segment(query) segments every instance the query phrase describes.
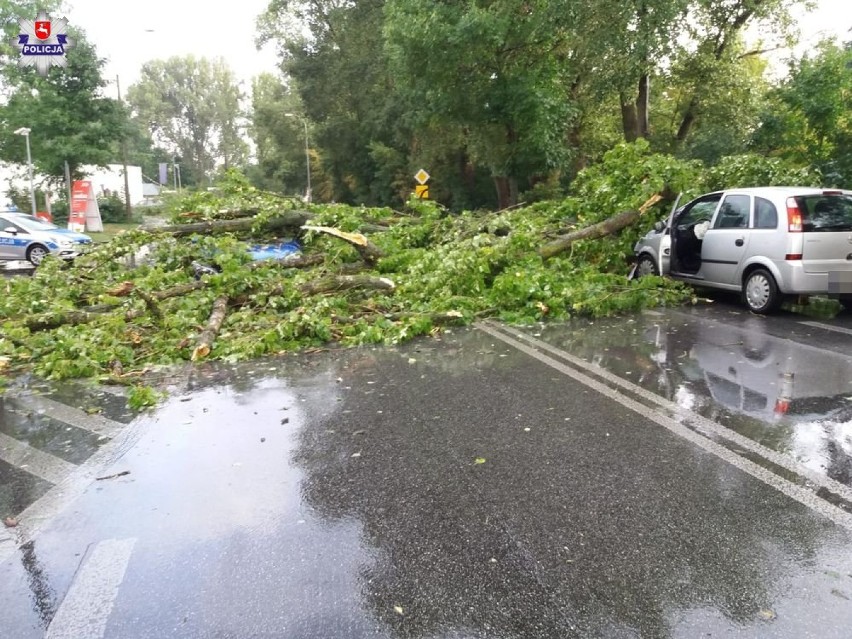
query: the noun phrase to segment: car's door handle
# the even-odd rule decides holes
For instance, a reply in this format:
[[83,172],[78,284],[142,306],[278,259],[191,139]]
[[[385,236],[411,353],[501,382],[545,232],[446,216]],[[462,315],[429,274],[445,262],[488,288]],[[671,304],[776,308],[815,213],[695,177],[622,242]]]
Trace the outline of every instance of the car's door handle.
[[743,246],[744,244],[744,239],[742,238],[740,238],[735,241],[735,245],[739,247]]

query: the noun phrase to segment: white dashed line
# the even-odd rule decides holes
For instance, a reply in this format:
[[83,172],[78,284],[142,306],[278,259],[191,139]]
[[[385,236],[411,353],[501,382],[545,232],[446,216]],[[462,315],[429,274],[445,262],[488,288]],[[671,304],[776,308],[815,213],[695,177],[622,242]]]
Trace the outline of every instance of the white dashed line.
[[836,326],[825,324],[820,322],[812,321],[800,321],[799,324],[822,329],[825,330],[837,332],[849,335],[852,335],[852,329]]

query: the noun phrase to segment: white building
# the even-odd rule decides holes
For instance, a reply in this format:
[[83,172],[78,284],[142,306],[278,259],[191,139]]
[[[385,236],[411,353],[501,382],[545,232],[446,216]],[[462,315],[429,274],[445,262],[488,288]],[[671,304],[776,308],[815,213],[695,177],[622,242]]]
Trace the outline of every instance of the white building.
[[[93,166],[82,166],[82,171],[92,183],[93,189],[97,197],[101,197],[111,194],[116,194],[123,202],[125,198],[124,169],[122,164],[111,164],[104,168]],[[10,187],[25,192],[29,192],[29,179],[26,166],[4,164],[0,164],[0,208],[4,208],[11,203],[7,194]],[[135,206],[144,202],[143,181],[141,167],[128,165],[128,176],[131,204]],[[41,190],[46,181],[44,176],[35,173],[34,184],[37,191]],[[61,198],[64,192],[64,187],[52,192],[52,199]],[[36,207],[40,210],[44,210],[44,202],[40,197]]]

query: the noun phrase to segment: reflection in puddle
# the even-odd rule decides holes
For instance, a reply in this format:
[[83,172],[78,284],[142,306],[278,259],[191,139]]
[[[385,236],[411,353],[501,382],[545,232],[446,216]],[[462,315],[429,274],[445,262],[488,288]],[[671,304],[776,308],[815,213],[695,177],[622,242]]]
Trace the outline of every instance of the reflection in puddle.
[[718,422],[763,445],[795,457],[810,468],[846,485],[852,485],[852,356],[767,334],[759,318],[746,317],[731,325],[711,320],[646,315],[630,320],[603,320],[565,327],[549,326],[542,332],[544,340],[662,396],[691,411]]

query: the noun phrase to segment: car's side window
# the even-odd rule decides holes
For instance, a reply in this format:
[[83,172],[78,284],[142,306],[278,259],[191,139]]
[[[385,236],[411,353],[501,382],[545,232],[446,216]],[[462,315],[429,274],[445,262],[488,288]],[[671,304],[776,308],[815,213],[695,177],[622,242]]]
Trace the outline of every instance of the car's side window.
[[751,198],[747,195],[734,194],[726,196],[721,206],[713,226],[714,229],[730,229],[747,228],[749,223]]
[[708,221],[712,218],[718,203],[722,195],[714,195],[697,201],[690,205],[688,209],[683,212],[678,219],[677,225],[685,227],[704,220]]
[[770,201],[760,197],[755,197],[755,208],[753,228],[762,229],[776,229],[778,224],[778,214],[775,205]]

